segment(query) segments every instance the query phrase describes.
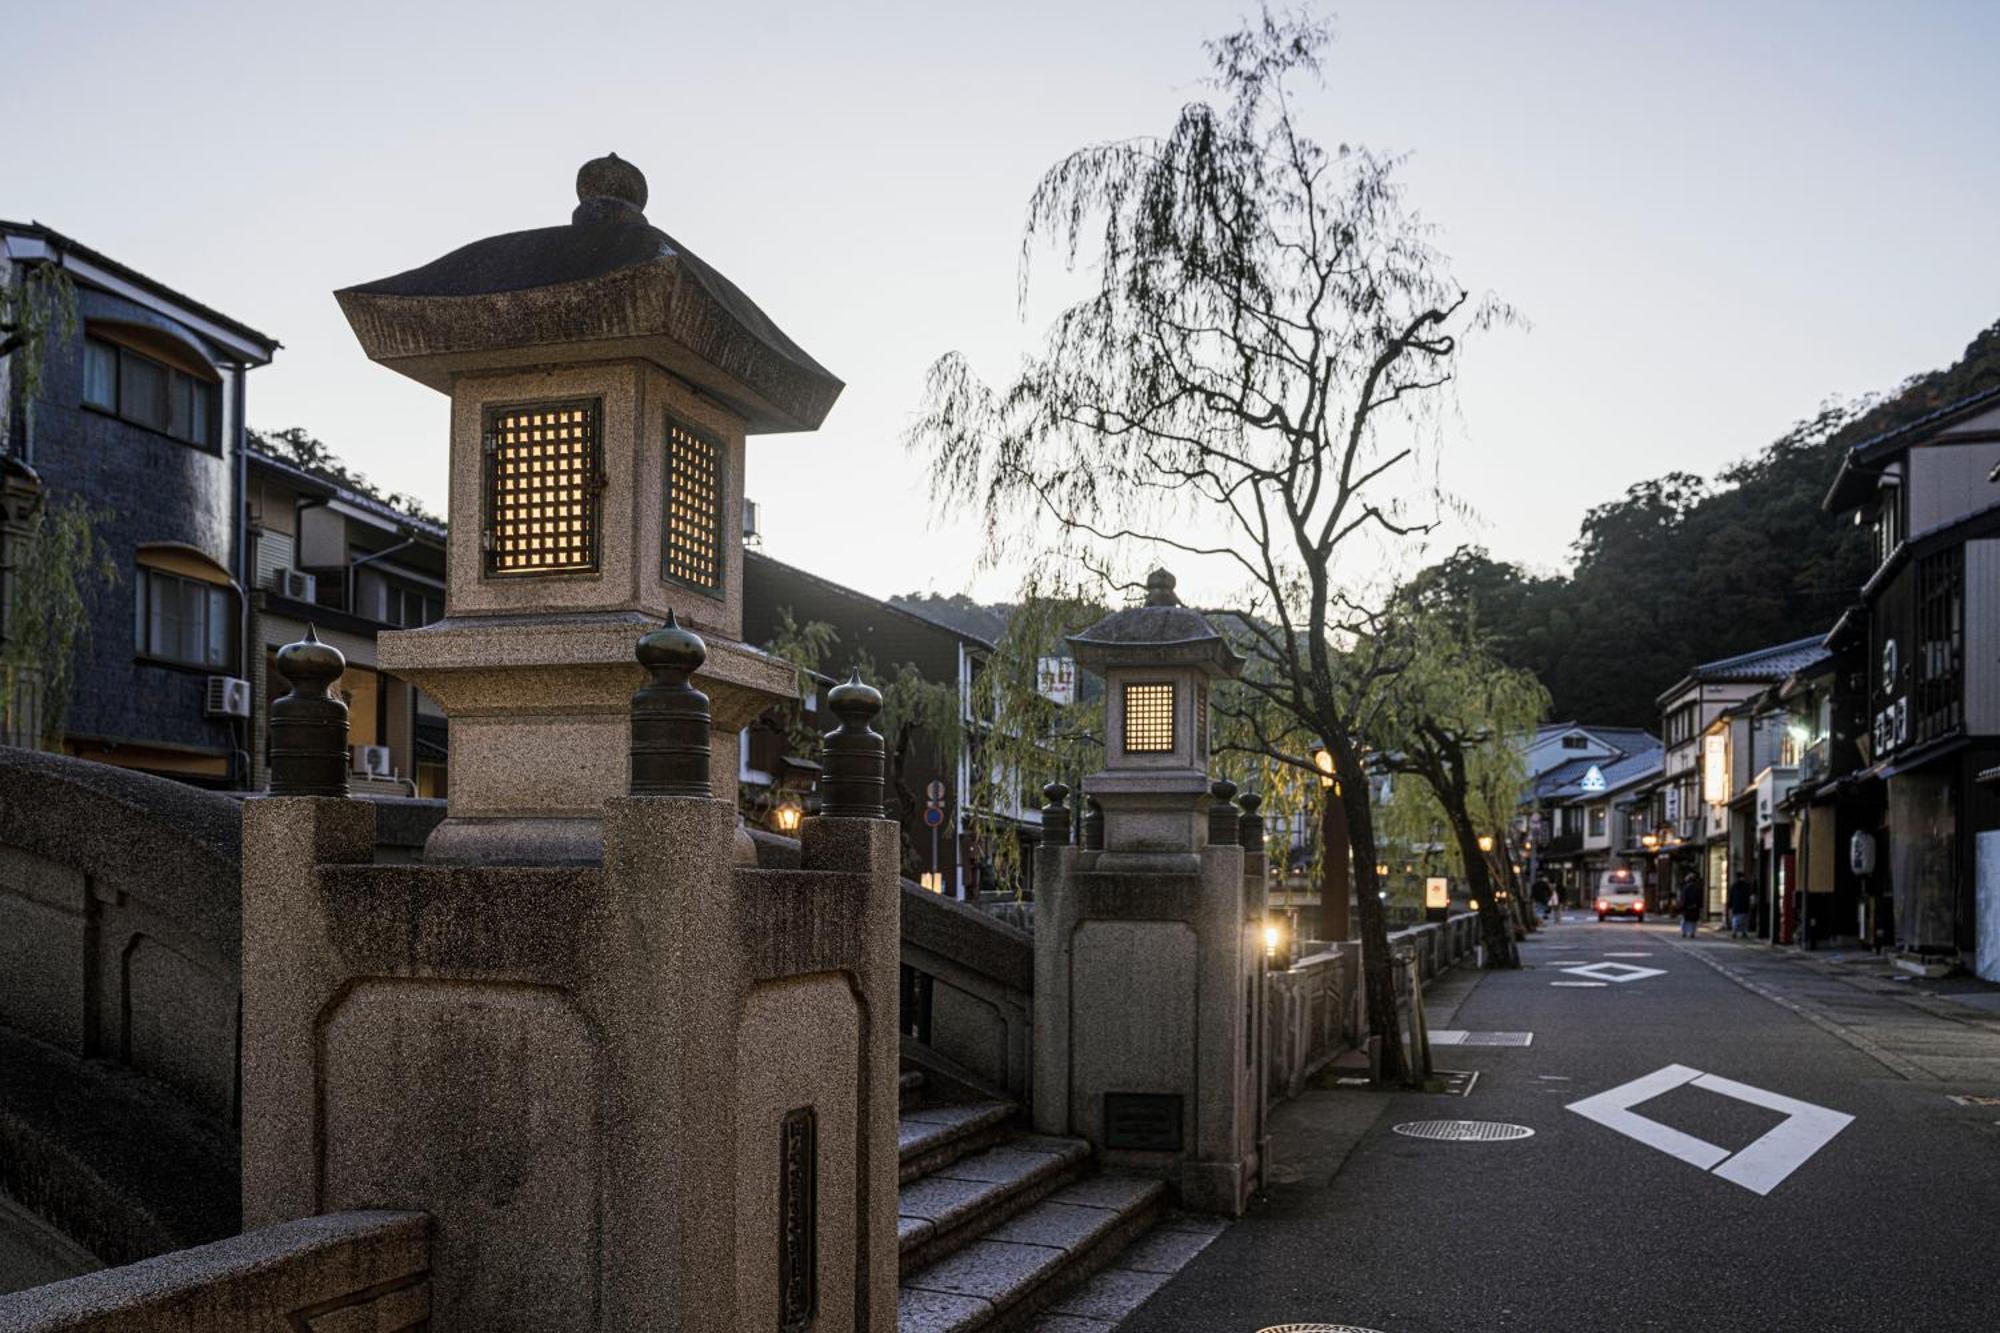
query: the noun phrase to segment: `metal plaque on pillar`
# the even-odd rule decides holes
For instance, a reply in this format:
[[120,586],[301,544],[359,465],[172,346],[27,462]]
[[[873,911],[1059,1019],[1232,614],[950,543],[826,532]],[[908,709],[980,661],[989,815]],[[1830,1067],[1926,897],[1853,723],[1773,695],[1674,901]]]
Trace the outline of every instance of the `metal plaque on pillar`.
[[1179,1094],[1105,1093],[1104,1098],[1104,1140],[1107,1148],[1113,1150],[1179,1152],[1183,1146],[1183,1099]]
[[816,1310],[817,1278],[817,1137],[816,1114],[810,1106],[789,1111],[780,1125],[779,1220],[779,1327],[782,1333],[801,1333],[811,1327]]

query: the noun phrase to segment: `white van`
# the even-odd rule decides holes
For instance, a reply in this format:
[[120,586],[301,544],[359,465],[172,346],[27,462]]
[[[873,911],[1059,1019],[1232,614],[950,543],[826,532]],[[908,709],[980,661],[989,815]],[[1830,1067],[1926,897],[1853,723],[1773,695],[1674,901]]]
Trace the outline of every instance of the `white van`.
[[1629,868],[1619,867],[1602,873],[1595,903],[1597,915],[1600,922],[1613,915],[1631,917],[1643,924],[1645,913],[1645,904],[1642,886],[1636,874]]

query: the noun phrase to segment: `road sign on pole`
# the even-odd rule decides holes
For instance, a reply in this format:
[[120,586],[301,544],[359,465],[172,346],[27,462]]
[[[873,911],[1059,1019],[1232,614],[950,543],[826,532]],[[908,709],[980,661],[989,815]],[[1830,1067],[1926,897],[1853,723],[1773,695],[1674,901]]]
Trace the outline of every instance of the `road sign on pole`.
[[926,786],[926,797],[932,803],[942,802],[946,794],[946,787],[942,780],[933,778]]

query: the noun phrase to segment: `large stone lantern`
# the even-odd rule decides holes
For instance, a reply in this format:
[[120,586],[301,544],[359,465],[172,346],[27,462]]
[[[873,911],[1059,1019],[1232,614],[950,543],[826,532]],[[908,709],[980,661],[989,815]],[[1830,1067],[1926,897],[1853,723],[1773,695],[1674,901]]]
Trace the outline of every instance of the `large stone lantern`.
[[[789,666],[741,642],[741,513],[746,435],[817,429],[843,385],[782,333],[741,290],[646,220],[647,184],[638,169],[613,155],[587,163],[577,175],[578,202],[569,224],[487,237],[407,272],[336,293],[368,357],[452,397],[446,618],[429,627],[381,635],[380,664],[435,697],[451,720],[450,818],[433,835],[427,855],[438,862],[590,862],[599,858],[602,803],[627,790],[627,702],[644,677],[631,652],[635,638],[670,615],[705,638],[708,656],[696,683],[712,700],[716,753],[733,753],[740,729],[795,686]],[[716,796],[733,800],[736,765],[715,765]]]
[[1179,603],[1173,574],[1161,569],[1148,576],[1146,603],[1114,613],[1069,640],[1078,663],[1102,676],[1107,686],[1105,768],[1085,780],[1086,789],[1104,811],[1104,854],[1098,864],[1105,870],[1152,868],[1192,872],[1198,869],[1196,855],[1206,843],[1206,807],[1209,799],[1210,687],[1216,679],[1238,675],[1243,662],[1203,615]]

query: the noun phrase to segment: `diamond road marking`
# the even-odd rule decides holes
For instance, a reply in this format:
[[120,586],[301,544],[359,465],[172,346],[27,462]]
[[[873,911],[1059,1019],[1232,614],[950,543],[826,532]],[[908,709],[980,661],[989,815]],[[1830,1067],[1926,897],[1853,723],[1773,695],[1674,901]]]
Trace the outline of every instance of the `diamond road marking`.
[[1643,967],[1622,963],[1605,962],[1593,964],[1565,967],[1559,970],[1569,974],[1615,983],[1625,983],[1666,974],[1662,969]]
[[[1854,1116],[1673,1063],[1633,1081],[1570,1104],[1566,1109],[1763,1196],[1767,1195],[1853,1121]],[[1631,1108],[1686,1084],[1783,1114],[1788,1118],[1736,1153],[1635,1113]]]

